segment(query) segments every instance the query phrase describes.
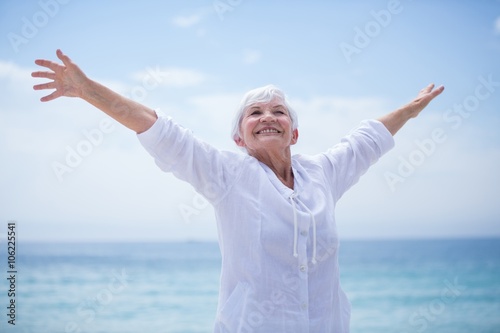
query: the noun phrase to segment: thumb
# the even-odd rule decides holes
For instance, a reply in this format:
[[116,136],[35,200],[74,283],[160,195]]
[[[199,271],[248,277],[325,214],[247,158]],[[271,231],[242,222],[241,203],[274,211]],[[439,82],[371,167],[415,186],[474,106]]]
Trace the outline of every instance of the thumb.
[[444,87],[442,84],[441,86],[434,90],[433,93],[434,97],[438,96],[440,94],[444,91]]

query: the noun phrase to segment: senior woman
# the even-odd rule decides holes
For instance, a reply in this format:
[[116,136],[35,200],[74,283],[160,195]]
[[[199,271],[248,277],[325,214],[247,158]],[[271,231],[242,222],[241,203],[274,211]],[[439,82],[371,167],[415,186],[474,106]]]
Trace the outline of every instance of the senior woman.
[[339,283],[338,240],[334,212],[336,202],[376,160],[393,147],[393,136],[410,118],[415,117],[435,97],[443,91],[443,86],[436,89],[431,85],[421,90],[417,97],[408,104],[376,120],[365,120],[339,143],[324,153],[313,156],[291,155],[290,146],[298,141],[297,116],[283,92],[273,86],[267,86],[250,91],[243,98],[234,125],[232,135],[236,144],[245,149],[246,153],[220,151],[194,137],[192,133],[178,125],[170,118],[158,114],[151,109],[116,93],[87,77],[69,57],[57,49],[57,55],[63,65],[46,60],[36,60],[36,64],[51,70],[32,72],[33,77],[47,78],[53,81],[33,86],[35,90],[50,89],[56,90],[40,100],[46,102],[62,96],[79,97],[98,108],[122,124],[136,132],[141,143],[153,157],[160,168],[193,185],[195,189],[209,200],[215,209],[222,260],[222,267],[218,308],[214,332],[314,332],[349,332],[350,304]]

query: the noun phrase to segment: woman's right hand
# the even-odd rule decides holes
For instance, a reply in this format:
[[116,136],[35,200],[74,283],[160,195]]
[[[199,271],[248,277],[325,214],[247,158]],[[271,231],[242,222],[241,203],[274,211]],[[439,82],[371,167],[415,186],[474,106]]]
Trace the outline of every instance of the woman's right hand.
[[138,133],[142,133],[151,127],[157,119],[155,111],[135,101],[125,97],[117,93],[93,80],[89,79],[77,65],[71,61],[69,57],[63,54],[61,50],[57,50],[56,55],[63,63],[62,65],[48,60],[39,59],[34,62],[38,65],[49,69],[52,71],[38,71],[31,73],[32,77],[38,77],[52,80],[51,82],[39,84],[32,87],[36,90],[55,89],[52,93],[41,98],[42,102],[50,101],[62,96],[73,97],[78,97],[91,104],[122,124]]
[[47,102],[62,96],[73,97],[82,97],[85,86],[89,84],[89,79],[77,65],[71,61],[69,57],[62,53],[62,51],[58,49],[56,53],[58,58],[63,62],[63,65],[48,60],[40,59],[35,60],[35,64],[49,69],[52,71],[37,71],[32,73],[31,76],[49,79],[54,81],[46,83],[38,84],[32,87],[35,90],[56,89],[50,94],[45,96],[40,99],[43,102]]

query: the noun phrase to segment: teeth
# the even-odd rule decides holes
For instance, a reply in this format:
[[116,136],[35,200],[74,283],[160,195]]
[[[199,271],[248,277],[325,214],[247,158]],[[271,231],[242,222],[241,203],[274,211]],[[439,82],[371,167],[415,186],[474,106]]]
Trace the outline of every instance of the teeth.
[[279,132],[275,129],[265,129],[258,132],[262,134],[265,133],[277,133]]

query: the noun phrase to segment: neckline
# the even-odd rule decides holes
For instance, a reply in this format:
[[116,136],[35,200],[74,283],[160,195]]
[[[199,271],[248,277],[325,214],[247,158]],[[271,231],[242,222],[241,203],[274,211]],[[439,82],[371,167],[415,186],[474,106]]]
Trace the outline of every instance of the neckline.
[[268,176],[268,178],[274,186],[280,193],[283,196],[287,198],[291,196],[294,192],[295,193],[297,188],[299,187],[298,184],[300,184],[300,177],[295,166],[295,162],[293,158],[291,163],[292,171],[294,179],[294,188],[292,189],[285,185],[278,177],[271,168],[268,167],[264,162],[258,161],[261,166],[264,170]]

